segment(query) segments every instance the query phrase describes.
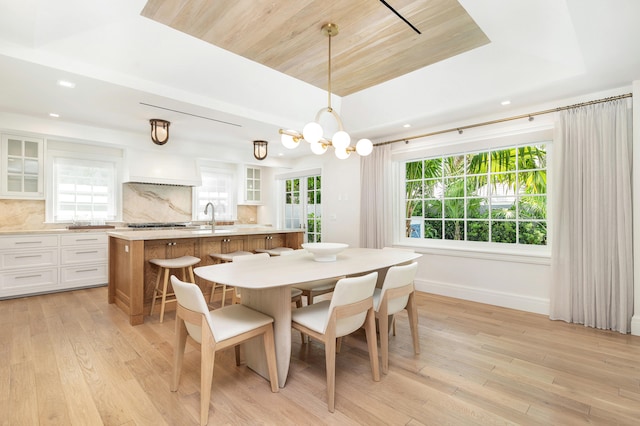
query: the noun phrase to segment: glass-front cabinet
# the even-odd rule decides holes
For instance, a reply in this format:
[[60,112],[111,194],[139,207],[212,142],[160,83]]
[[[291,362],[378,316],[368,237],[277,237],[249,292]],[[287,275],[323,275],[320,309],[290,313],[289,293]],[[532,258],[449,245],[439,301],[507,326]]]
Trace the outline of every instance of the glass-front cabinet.
[[43,171],[44,163],[43,159],[44,147],[43,139],[22,136],[2,134],[0,157],[2,162],[0,181],[0,198],[44,199],[43,180]]
[[249,204],[257,204],[261,203],[261,169],[252,167],[246,167],[245,172],[245,202]]

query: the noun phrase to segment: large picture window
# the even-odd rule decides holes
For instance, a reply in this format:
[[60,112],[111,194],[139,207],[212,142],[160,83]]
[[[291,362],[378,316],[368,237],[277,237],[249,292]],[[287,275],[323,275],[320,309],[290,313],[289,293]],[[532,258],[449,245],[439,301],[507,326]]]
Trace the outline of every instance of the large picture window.
[[409,238],[438,240],[453,240],[532,245],[547,245],[547,152],[545,143],[466,153],[409,161],[405,163],[404,183],[405,187],[405,236]]

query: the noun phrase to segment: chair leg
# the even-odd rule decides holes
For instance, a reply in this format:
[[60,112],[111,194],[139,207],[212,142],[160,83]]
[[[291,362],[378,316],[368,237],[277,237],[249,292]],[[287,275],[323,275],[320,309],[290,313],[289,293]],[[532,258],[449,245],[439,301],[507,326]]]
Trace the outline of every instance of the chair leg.
[[408,302],[406,307],[408,314],[413,343],[414,351],[415,354],[420,354],[420,348],[418,330],[418,323],[417,310],[415,304],[414,293],[411,293],[409,296]]
[[211,339],[207,339],[203,341],[201,347],[201,404],[200,411],[201,425],[206,425],[208,422],[209,409],[211,394],[211,389],[213,376],[215,357],[215,351]]
[[377,343],[376,339],[375,318],[375,314],[372,307],[367,311],[367,316],[365,322],[365,326],[366,336],[370,359],[373,379],[375,381],[380,381],[380,377],[378,360]]
[[269,377],[272,392],[279,392],[277,364],[275,352],[275,346],[274,333],[272,324],[269,324],[263,336],[264,349],[266,358]]
[[221,307],[224,307],[225,305],[227,289],[227,287],[224,283],[222,286],[222,294]]
[[331,336],[325,343],[325,358],[326,366],[327,388],[327,398],[328,410],[333,413],[335,410],[335,371],[336,349],[336,338]]
[[389,316],[382,316],[382,310],[379,314],[378,322],[380,339],[380,347],[382,362],[382,374],[388,374],[389,354]]
[[[301,308],[303,304],[302,305],[302,300],[301,296],[298,296],[295,300],[296,309],[297,308]],[[305,342],[305,335],[301,330],[300,332],[301,340],[304,345]]]
[[175,326],[175,343],[173,365],[173,370],[171,386],[171,391],[177,391],[182,367],[187,337],[187,330],[183,318],[177,318]]
[[153,315],[155,305],[158,293],[159,292],[159,288],[161,277],[163,273],[163,268],[159,267],[158,268],[158,269],[155,288],[154,289],[151,307],[150,314],[151,315]]
[[163,292],[161,302],[160,321],[158,322],[162,323],[163,321],[164,314],[165,310],[166,300],[170,270],[169,268],[164,268],[163,290],[161,291]]

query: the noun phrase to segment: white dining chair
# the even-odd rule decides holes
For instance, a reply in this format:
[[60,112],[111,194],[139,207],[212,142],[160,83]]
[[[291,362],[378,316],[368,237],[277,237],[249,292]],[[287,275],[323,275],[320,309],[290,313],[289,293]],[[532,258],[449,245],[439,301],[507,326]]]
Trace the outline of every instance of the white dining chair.
[[[252,263],[264,261],[270,258],[270,254],[264,252],[262,253],[257,253],[250,256],[241,256],[233,258],[233,262],[238,263]],[[296,307],[302,307],[302,291],[291,287],[291,302],[296,304]],[[233,303],[241,303],[241,291],[239,287],[235,287]]]
[[[314,297],[333,292],[336,284],[341,277],[335,277],[333,278],[316,280],[303,283],[297,283],[294,287],[302,292],[302,296],[306,297],[307,305],[314,304]],[[303,249],[288,251],[279,253],[282,256],[301,256],[309,253]]]
[[273,318],[242,305],[230,305],[210,311],[199,287],[182,281],[171,275],[171,281],[177,301],[175,342],[171,391],[177,391],[180,377],[187,336],[200,346],[201,355],[200,422],[204,426],[208,421],[215,356],[217,351],[233,346],[236,353],[236,364],[239,365],[239,344],[250,339],[261,336],[263,340],[270,383],[272,392],[279,392],[273,326]]
[[387,272],[381,288],[376,288],[373,295],[373,302],[376,319],[377,319],[380,333],[380,343],[382,359],[382,371],[385,375],[388,371],[389,359],[389,324],[394,324],[395,329],[395,315],[403,310],[407,309],[413,343],[414,353],[419,355],[420,351],[418,331],[417,314],[414,297],[415,293],[414,284],[414,279],[417,271],[418,263],[414,262],[407,265],[402,265],[390,267]]
[[378,273],[374,272],[363,276],[339,280],[335,287],[332,299],[305,306],[292,312],[292,327],[324,343],[327,384],[327,402],[329,412],[335,412],[335,374],[336,340],[353,332],[364,326],[365,329],[373,380],[380,381],[375,325],[375,314],[373,308],[373,293]]

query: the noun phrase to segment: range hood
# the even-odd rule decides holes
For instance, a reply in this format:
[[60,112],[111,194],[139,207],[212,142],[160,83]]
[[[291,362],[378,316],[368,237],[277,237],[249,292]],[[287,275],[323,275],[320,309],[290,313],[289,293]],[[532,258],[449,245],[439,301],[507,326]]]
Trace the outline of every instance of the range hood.
[[126,154],[123,181],[125,183],[143,183],[169,185],[190,186],[200,186],[202,182],[198,167],[194,158],[177,155],[170,153],[161,153],[150,151],[145,151],[127,150]]

